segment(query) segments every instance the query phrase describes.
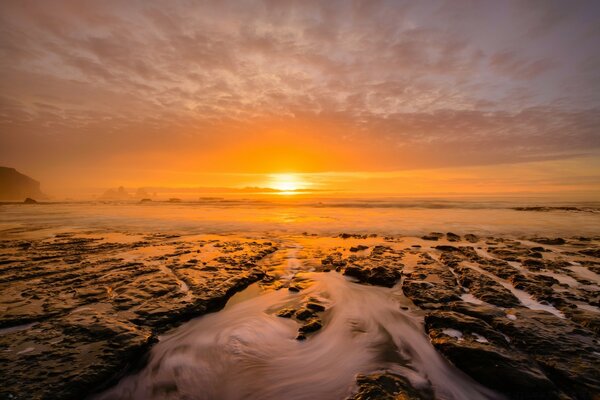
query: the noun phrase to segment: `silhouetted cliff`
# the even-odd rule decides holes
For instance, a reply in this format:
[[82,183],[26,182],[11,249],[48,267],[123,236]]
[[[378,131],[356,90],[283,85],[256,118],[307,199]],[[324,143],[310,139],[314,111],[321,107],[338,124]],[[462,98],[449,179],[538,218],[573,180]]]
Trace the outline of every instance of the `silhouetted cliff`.
[[0,201],[22,201],[26,198],[39,199],[47,198],[40,190],[40,183],[33,179],[25,175],[20,173],[13,168],[4,167],[0,167]]

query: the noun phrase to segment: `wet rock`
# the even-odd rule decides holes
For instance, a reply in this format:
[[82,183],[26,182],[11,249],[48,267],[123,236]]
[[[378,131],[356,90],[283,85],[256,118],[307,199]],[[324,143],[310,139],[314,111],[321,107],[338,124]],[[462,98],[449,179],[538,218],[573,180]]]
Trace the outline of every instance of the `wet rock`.
[[356,382],[358,389],[356,393],[346,400],[373,400],[377,399],[390,400],[433,400],[434,396],[432,390],[428,387],[418,390],[413,387],[408,379],[399,375],[388,372],[383,373],[376,373],[368,375],[359,374],[356,378]]
[[405,274],[405,278],[403,282],[402,289],[405,295],[409,298],[417,305],[423,308],[438,308],[448,303],[455,301],[461,301],[460,296],[461,292],[460,287],[452,271],[445,265],[435,261],[427,253],[421,254],[420,260],[413,268],[412,272]]
[[323,325],[320,319],[316,317],[307,320],[305,324],[300,327],[299,331],[299,335],[304,335],[315,332],[321,329]]
[[497,283],[492,279],[468,267],[457,265],[454,268],[458,276],[458,280],[462,286],[468,288],[470,293],[474,295],[479,299],[488,303],[507,308],[520,306],[520,301],[507,289]]
[[566,243],[565,239],[561,238],[548,238],[542,237],[540,238],[532,238],[531,241],[532,241],[543,244],[550,245],[563,245]]
[[[12,256],[0,269],[0,327],[14,327],[36,321],[38,325],[10,334],[0,335],[0,398],[31,399],[81,399],[96,386],[106,383],[146,351],[153,341],[154,336],[192,318],[222,307],[230,296],[263,277],[265,273],[253,263],[276,250],[271,244],[255,242],[233,243],[224,241],[207,261],[215,266],[215,270],[203,270],[199,265],[181,260],[201,245],[197,242],[191,243],[181,240],[175,235],[151,235],[140,241],[112,243],[100,238],[79,238],[74,235],[59,235],[44,240],[29,240],[26,247],[19,241],[1,241],[2,252]],[[142,262],[125,262],[121,256],[125,253],[135,255],[139,248]]]
[[444,234],[439,232],[432,232],[428,234],[421,237],[423,240],[436,241],[444,237]]
[[305,308],[303,308],[295,312],[294,317],[299,320],[301,321],[305,321],[315,316],[314,312],[312,310]]
[[326,256],[326,257],[321,260],[321,264],[324,266],[329,266],[333,267],[337,270],[338,270],[345,266],[347,263],[342,257],[342,253],[338,252],[336,252]]
[[353,265],[348,265],[344,271],[344,275],[350,276],[355,278],[362,282],[381,286],[392,287],[397,283],[401,276],[401,272],[398,269],[381,266],[370,267],[352,264]]
[[10,372],[0,367],[0,376],[2,383],[0,390],[0,398],[7,399],[81,399],[101,382],[109,382],[117,377],[119,372],[126,368],[130,362],[143,354],[156,340],[148,329],[141,329],[125,320],[117,319],[91,310],[37,325],[34,333],[33,329],[0,336],[0,365],[11,365]]
[[297,311],[292,308],[286,308],[284,309],[279,311],[276,315],[283,318],[292,318],[296,312]]
[[369,246],[362,245],[358,245],[356,246],[350,247],[349,251],[352,252],[357,252],[365,250],[369,248]]
[[472,234],[466,234],[464,237],[465,240],[471,243],[476,243],[480,240],[479,239],[476,235]]
[[[486,386],[512,397],[519,395],[540,395],[547,399],[558,399],[559,395],[556,387],[533,361],[524,354],[510,348],[505,338],[484,321],[454,312],[437,311],[427,315],[425,319],[425,325],[433,345],[447,358],[455,365],[476,380]],[[454,334],[454,330],[461,335]]]
[[[378,245],[373,247],[370,253],[365,255],[357,254],[353,254],[343,260],[339,252],[328,255],[324,260],[331,260],[326,263],[330,263],[337,258],[337,264],[345,266],[343,273],[348,276],[356,278],[358,282],[390,287],[396,284],[400,278],[403,265],[401,261],[403,255],[402,251],[395,250],[387,246]],[[337,267],[336,270],[341,270],[341,267]]]
[[314,302],[309,302],[306,304],[306,308],[307,308],[314,311],[319,312],[325,311],[325,307],[321,304]]
[[530,250],[536,252],[549,252],[550,250],[540,246],[533,246],[535,247],[531,247]]
[[451,242],[457,242],[461,240],[461,237],[455,233],[449,232],[447,233],[446,234],[447,240]]
[[600,248],[595,248],[591,249],[587,249],[581,250],[578,252],[584,255],[589,256],[596,258],[600,258]]
[[439,245],[434,247],[437,248],[435,249],[446,252],[450,252],[459,251],[459,248],[454,246],[448,245]]

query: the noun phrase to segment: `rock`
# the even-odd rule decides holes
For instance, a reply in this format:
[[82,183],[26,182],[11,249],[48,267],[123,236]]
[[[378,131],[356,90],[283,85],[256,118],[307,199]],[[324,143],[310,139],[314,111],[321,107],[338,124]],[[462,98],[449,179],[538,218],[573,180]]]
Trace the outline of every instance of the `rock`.
[[600,248],[597,248],[593,249],[587,249],[581,250],[578,252],[584,255],[593,257],[598,258],[600,258]]
[[349,251],[352,252],[357,252],[365,250],[369,248],[369,246],[361,245],[357,245],[359,246],[351,247],[350,247]]
[[478,272],[471,268],[457,265],[454,268],[458,275],[458,280],[462,286],[468,288],[470,293],[474,295],[479,299],[488,303],[502,307],[509,308],[516,307],[521,305],[520,301],[507,289],[500,285],[490,278]]
[[322,305],[318,303],[314,302],[309,302],[306,304],[306,308],[317,312],[321,312],[325,311],[325,307]]
[[281,310],[276,314],[278,317],[287,318],[292,318],[296,312],[297,311],[291,308],[286,308],[282,310]]
[[[558,399],[559,395],[555,386],[535,363],[524,354],[511,350],[505,338],[482,320],[453,312],[437,311],[427,315],[425,319],[426,329],[434,346],[457,367],[485,386],[505,394],[511,398],[520,395],[539,395],[546,399]],[[460,338],[453,337],[445,333],[449,329],[453,329],[462,334]]]
[[454,233],[450,232],[449,231],[446,235],[448,241],[452,242],[456,242],[461,240],[460,236]]
[[315,317],[316,318],[312,318],[306,322],[303,326],[301,326],[299,330],[299,334],[303,334],[304,335],[308,333],[312,333],[317,331],[321,329],[322,327],[322,323],[320,319]]
[[434,396],[430,387],[418,390],[413,387],[408,379],[399,375],[388,372],[383,373],[376,373],[369,375],[357,374],[356,381],[358,388],[357,392],[346,400],[433,400]]
[[0,201],[20,201],[25,198],[38,199],[43,199],[47,197],[40,191],[40,183],[29,177],[19,172],[15,168],[0,167]]
[[22,202],[25,204],[38,204],[38,202],[34,199],[27,197],[29,198],[27,198]]
[[529,250],[536,252],[546,252],[551,251],[543,247],[539,246],[534,246],[536,247],[531,247],[531,249]]
[[294,317],[299,320],[304,321],[309,319],[315,316],[314,312],[313,311],[306,308],[303,308],[295,312]]
[[465,240],[471,243],[476,243],[480,240],[479,239],[476,235],[472,234],[466,234],[464,237]]
[[110,201],[115,200],[127,200],[131,199],[131,196],[123,186],[121,186],[116,189],[109,189],[104,192],[98,199]]
[[405,295],[413,301],[417,305],[423,308],[428,308],[432,307],[436,308],[453,301],[461,301],[460,297],[461,291],[454,275],[447,266],[434,261],[434,260],[427,256],[414,266],[414,270],[410,273],[406,274],[403,284],[402,289]]
[[459,248],[449,245],[439,245],[434,247],[437,248],[435,249],[446,252],[450,252],[459,251]]
[[344,275],[350,276],[356,278],[361,282],[382,286],[391,287],[397,283],[401,276],[401,272],[393,267],[376,266],[371,268],[364,266],[352,264],[353,265],[348,265],[344,271]]
[[423,240],[436,241],[442,238],[445,235],[442,233],[436,232],[432,232],[428,234],[421,237]]
[[168,202],[173,203],[180,203],[181,201],[181,199],[177,198],[170,198],[168,201]]
[[541,237],[543,238],[532,238],[531,241],[532,241],[543,244],[550,245],[563,245],[566,243],[565,239],[561,238],[545,238]]
[[546,375],[563,391],[574,398],[581,399],[593,399],[600,391],[600,375],[597,370],[600,365],[600,355],[597,351],[597,340],[590,331],[585,331],[572,322],[557,317],[547,312],[525,309],[519,309],[516,320],[494,319],[492,323],[496,329],[500,330],[512,339],[511,343],[521,351],[531,356],[540,366]]
[[153,201],[152,199],[148,198],[142,198],[140,201],[140,203],[148,203]]
[[[112,243],[101,238],[79,237],[73,235],[59,235],[50,238],[27,240],[27,247],[22,240],[0,240],[1,252],[12,255],[0,267],[0,327],[17,327],[34,322],[38,323],[13,333],[0,335],[0,398],[31,399],[83,399],[97,386],[109,383],[148,350],[155,336],[192,318],[223,307],[228,298],[264,276],[264,271],[254,263],[276,250],[269,242],[246,242],[222,241],[205,260],[217,268],[213,271],[204,270],[195,264],[177,261],[183,256],[205,245],[196,240],[188,242],[175,235],[150,235],[139,241]],[[139,250],[145,256],[138,262],[125,262],[116,255]]]

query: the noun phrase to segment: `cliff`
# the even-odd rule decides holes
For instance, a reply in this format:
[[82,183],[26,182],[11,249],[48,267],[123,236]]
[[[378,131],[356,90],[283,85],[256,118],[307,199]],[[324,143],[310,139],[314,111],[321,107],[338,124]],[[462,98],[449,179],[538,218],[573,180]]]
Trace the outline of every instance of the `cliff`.
[[43,199],[47,197],[41,192],[39,182],[19,172],[15,168],[0,167],[0,201],[22,201],[26,198],[38,199]]

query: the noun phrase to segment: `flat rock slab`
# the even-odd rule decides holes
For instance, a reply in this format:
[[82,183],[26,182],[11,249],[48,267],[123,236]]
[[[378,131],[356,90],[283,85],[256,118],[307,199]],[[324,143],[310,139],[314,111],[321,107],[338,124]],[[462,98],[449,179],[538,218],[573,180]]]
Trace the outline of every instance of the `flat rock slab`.
[[222,307],[231,295],[263,277],[265,272],[256,264],[277,249],[268,241],[200,239],[165,235],[136,236],[116,242],[97,236],[60,235],[46,240],[7,240],[0,242],[2,252],[0,268],[0,355],[0,399],[81,399],[93,389],[111,382],[146,352],[159,334],[191,318]]

